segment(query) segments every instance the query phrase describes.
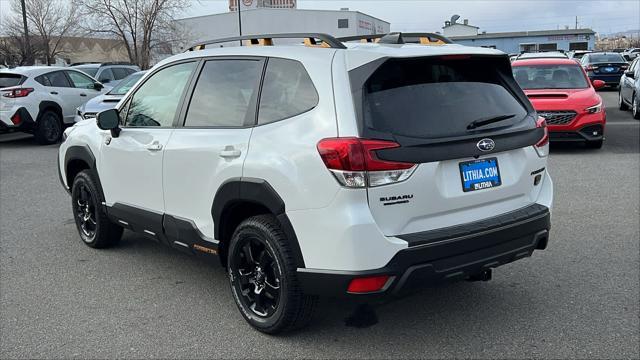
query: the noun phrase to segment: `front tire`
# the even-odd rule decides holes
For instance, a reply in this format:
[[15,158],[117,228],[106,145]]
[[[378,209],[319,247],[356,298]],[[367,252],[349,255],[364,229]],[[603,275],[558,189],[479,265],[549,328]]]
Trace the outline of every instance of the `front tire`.
[[37,142],[42,145],[47,145],[57,143],[61,139],[63,131],[63,125],[60,116],[55,112],[51,110],[47,110],[43,113],[42,113],[36,124],[34,135]]
[[624,111],[628,110],[628,107],[624,102],[621,91],[619,91],[618,104],[620,110]]
[[261,215],[246,219],[237,228],[229,244],[228,257],[228,270],[231,289],[234,299],[242,315],[251,326],[264,333],[274,334],[302,327],[310,321],[317,302],[317,297],[303,294],[299,286],[296,272],[297,268],[292,249],[277,220],[271,215]]
[[640,120],[640,105],[638,99],[638,95],[633,94],[635,95],[633,97],[632,110],[633,118],[636,119]]
[[111,222],[108,218],[104,208],[98,186],[93,177],[90,170],[83,170],[74,179],[71,193],[73,214],[76,225],[81,238],[85,244],[93,248],[106,248],[117,244],[120,240],[123,232],[123,228]]

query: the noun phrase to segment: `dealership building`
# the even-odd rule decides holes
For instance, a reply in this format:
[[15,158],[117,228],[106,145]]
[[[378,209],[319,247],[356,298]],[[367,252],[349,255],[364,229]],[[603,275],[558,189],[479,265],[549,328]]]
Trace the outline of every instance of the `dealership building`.
[[[390,23],[375,17],[360,12],[347,9],[337,10],[310,10],[296,9],[296,0],[240,0],[241,9],[240,13],[242,32],[243,35],[279,33],[325,33],[338,37],[386,33],[390,32]],[[189,42],[193,43],[205,40],[239,36],[239,23],[236,0],[229,0],[229,12],[185,18],[176,20],[189,34]]]
[[590,29],[574,29],[504,32],[494,33],[480,32],[478,27],[470,25],[466,19],[461,23],[457,23],[455,16],[451,21],[446,21],[443,30],[443,35],[449,37],[453,42],[464,45],[492,48],[498,49],[507,53],[512,53],[546,51],[561,50],[567,51],[574,50],[593,50],[595,46],[595,32]]

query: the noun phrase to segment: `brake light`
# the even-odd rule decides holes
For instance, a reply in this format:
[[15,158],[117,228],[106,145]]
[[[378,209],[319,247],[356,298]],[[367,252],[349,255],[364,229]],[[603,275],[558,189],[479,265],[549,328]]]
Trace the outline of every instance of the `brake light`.
[[374,187],[403,181],[410,177],[417,165],[413,163],[390,161],[379,159],[376,153],[377,150],[396,148],[401,145],[391,141],[362,139],[353,137],[329,138],[321,140],[316,146],[325,166],[329,169],[340,184],[347,187],[360,188],[368,186]]
[[592,65],[589,65],[585,67],[585,70],[588,71],[593,71],[597,69],[597,67]]
[[32,88],[19,88],[15,89],[3,91],[3,97],[12,98],[27,97],[29,94],[35,90]]
[[353,279],[350,283],[347,290],[348,293],[367,293],[376,292],[384,290],[391,277],[387,275],[377,276]]
[[543,128],[543,135],[541,139],[536,143],[534,147],[539,157],[546,157],[549,152],[549,134],[547,125],[544,117],[539,117],[536,123],[536,128]]

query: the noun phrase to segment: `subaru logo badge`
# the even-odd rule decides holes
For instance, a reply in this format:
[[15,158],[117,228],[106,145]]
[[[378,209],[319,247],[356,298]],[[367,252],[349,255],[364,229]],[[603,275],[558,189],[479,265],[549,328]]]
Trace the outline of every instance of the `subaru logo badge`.
[[485,152],[493,150],[495,147],[495,143],[492,139],[486,138],[481,140],[477,143],[477,148],[480,150]]

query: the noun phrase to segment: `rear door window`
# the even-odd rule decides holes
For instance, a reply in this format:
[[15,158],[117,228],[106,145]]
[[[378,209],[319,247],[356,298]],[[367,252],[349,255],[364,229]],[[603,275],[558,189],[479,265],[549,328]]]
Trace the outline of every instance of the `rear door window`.
[[511,126],[522,121],[528,116],[527,110],[504,82],[504,75],[499,73],[495,60],[488,58],[437,58],[391,59],[382,64],[369,78],[364,85],[363,104],[364,126],[377,132],[409,137],[429,139],[463,136],[473,134],[468,125],[475,121],[481,121],[499,117],[506,119],[482,126],[481,131]]
[[127,70],[129,70],[125,68],[113,68],[110,70],[112,70],[116,81],[124,78],[130,74]]
[[45,86],[54,87],[73,87],[66,76],[63,71],[57,71],[49,73],[37,77],[36,80],[37,81]]
[[260,100],[258,123],[265,124],[292,117],[313,109],[318,103],[318,94],[309,76],[304,67],[300,62],[292,60],[275,58],[269,58]]
[[17,74],[4,73],[0,73],[0,88],[4,88],[9,87],[20,85],[24,80],[24,76]]
[[187,112],[184,127],[241,127],[255,125],[255,104],[264,62],[257,60],[210,60],[205,63],[197,82]]
[[106,68],[100,72],[98,77],[98,81],[103,82],[109,82],[115,80],[114,75],[111,70],[112,69]]

